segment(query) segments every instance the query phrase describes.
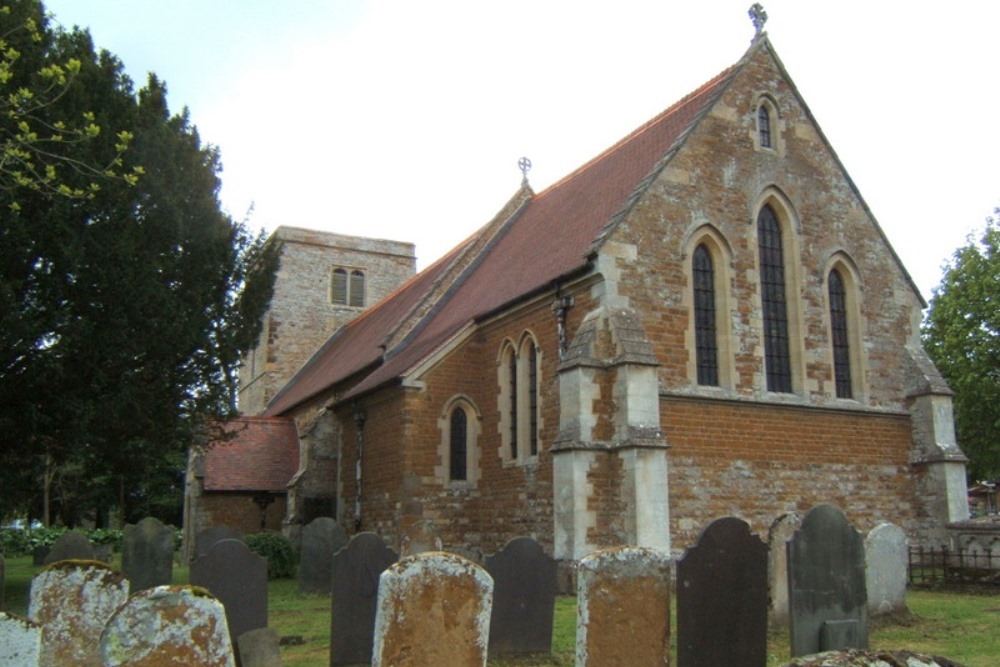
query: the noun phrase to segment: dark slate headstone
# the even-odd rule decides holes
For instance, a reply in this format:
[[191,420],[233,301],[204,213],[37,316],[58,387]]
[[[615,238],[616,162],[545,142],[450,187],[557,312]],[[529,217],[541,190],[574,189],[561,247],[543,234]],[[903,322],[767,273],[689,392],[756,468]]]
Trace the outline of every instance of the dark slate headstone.
[[95,552],[93,546],[85,534],[76,530],[71,530],[60,536],[54,543],[45,558],[45,564],[50,564],[58,561],[69,560],[95,560]]
[[382,572],[398,560],[397,554],[386,546],[381,538],[373,533],[365,532],[353,536],[345,547],[334,555],[332,570],[331,645],[331,667],[356,664],[370,664],[372,659],[379,579]]
[[752,533],[747,523],[733,516],[716,520],[704,529],[697,543],[686,552],[677,565],[677,634],[678,666],[683,667],[715,667],[719,665],[730,667],[758,667],[766,663],[768,592],[768,547],[761,539]]
[[267,559],[256,554],[239,540],[228,539],[218,542],[210,548],[207,554],[195,560],[190,567],[190,584],[206,589],[224,605],[232,643],[235,647],[237,638],[244,633],[258,628],[267,627]]
[[153,517],[146,517],[134,525],[126,525],[123,530],[122,553],[122,571],[130,579],[132,593],[157,586],[170,584],[172,575],[174,544],[174,529]]
[[245,542],[243,533],[230,527],[223,525],[208,527],[197,534],[195,541],[195,549],[191,557],[192,561],[207,554],[207,553],[217,542],[227,539],[233,539],[241,542]]
[[556,589],[556,564],[530,536],[511,539],[500,551],[486,559],[485,568],[494,580],[494,598],[490,623],[489,654],[550,653]]
[[825,651],[868,647],[868,629],[864,539],[848,522],[844,514],[833,505],[819,505],[811,510],[804,519],[801,527],[787,544],[788,562],[791,653],[794,657]]
[[334,554],[347,545],[347,536],[342,526],[330,517],[318,517],[302,528],[301,534],[299,566],[298,571],[299,589],[302,593],[331,594],[332,563]]

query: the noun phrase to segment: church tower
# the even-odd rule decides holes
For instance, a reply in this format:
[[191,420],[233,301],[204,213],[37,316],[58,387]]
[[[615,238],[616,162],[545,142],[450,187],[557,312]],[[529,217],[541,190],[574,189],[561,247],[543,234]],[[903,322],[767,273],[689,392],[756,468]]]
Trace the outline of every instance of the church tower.
[[383,298],[416,273],[415,244],[396,241],[356,237],[292,227],[280,226],[275,231],[272,237],[282,243],[281,257],[272,299],[257,347],[248,353],[240,370],[239,409],[244,416],[260,414],[279,390],[335,331]]

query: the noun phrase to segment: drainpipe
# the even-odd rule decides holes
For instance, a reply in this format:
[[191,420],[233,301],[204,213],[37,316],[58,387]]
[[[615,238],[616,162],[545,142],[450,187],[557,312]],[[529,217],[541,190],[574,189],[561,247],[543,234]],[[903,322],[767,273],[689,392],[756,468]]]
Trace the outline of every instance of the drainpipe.
[[355,424],[356,438],[356,490],[354,512],[354,517],[355,531],[360,531],[361,523],[361,504],[362,482],[362,459],[364,440],[364,427],[367,415],[365,411],[355,403],[353,409],[353,416]]

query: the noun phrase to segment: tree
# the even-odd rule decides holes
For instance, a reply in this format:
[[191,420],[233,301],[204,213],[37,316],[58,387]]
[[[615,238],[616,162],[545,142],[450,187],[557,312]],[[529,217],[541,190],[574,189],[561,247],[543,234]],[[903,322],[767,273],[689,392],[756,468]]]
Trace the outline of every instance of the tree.
[[[0,509],[37,507],[46,489],[63,492],[62,504],[99,514],[113,507],[131,520],[178,487],[186,448],[205,426],[234,413],[238,360],[260,335],[262,315],[270,299],[279,248],[222,212],[218,201],[220,157],[215,147],[203,146],[186,113],[169,113],[166,86],[153,75],[137,94],[117,58],[105,51],[96,53],[88,32],[51,27],[38,0],[7,1],[17,16],[34,15],[40,39],[24,40],[11,64],[13,79],[30,81],[42,62],[79,62],[56,102],[33,110],[37,122],[52,128],[86,116],[98,127],[116,129],[60,145],[60,164],[106,165],[118,162],[120,173],[137,174],[138,178],[106,177],[94,188],[94,172],[69,168],[58,172],[59,187],[0,186],[0,355],[0,485]],[[123,153],[122,132],[131,139]]]
[[989,218],[979,239],[970,236],[966,245],[957,250],[947,265],[940,285],[935,289],[922,334],[925,347],[940,371],[955,392],[955,417],[958,442],[970,460],[969,473],[974,480],[1000,477],[1000,229],[995,218]]

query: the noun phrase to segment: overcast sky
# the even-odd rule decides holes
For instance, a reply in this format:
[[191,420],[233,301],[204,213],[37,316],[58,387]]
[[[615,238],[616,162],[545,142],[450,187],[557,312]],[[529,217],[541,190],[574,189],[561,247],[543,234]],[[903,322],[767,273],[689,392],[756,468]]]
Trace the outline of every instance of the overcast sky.
[[[46,0],[45,5],[62,25],[89,27],[97,45],[118,55],[138,85],[151,70],[167,83],[172,110],[187,108],[204,141],[219,146],[224,164],[222,203],[238,219],[253,205],[251,225],[271,230],[284,224],[415,243],[421,269],[488,221],[520,186],[519,156],[532,160],[531,185],[541,191],[742,57],[753,35],[748,0],[451,0],[394,0]],[[939,281],[941,265],[1000,203],[1000,47],[997,43],[1000,1],[768,0],[768,35],[806,102],[926,299]]]

